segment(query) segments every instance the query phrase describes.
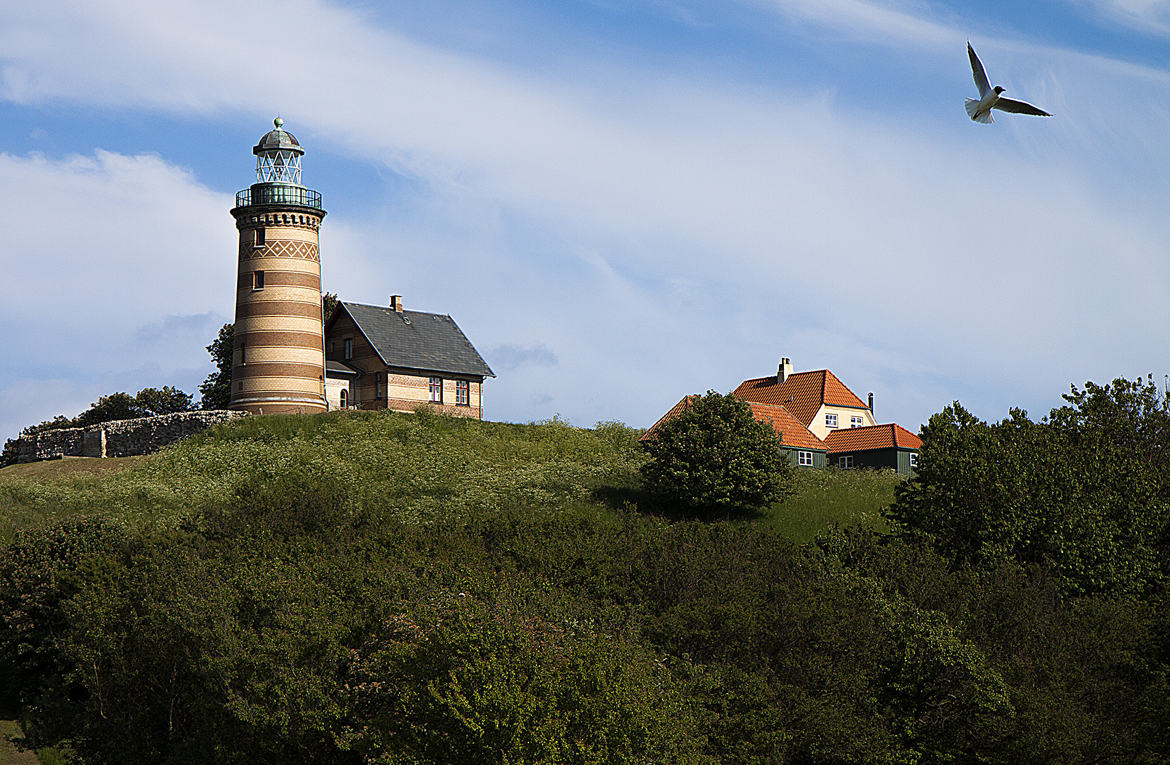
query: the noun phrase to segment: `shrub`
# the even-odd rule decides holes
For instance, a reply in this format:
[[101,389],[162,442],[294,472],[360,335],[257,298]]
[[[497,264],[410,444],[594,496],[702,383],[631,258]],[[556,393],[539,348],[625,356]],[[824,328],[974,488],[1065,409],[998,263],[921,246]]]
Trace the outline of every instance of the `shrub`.
[[672,505],[699,512],[758,510],[778,499],[790,482],[791,468],[781,452],[781,440],[770,425],[755,421],[748,405],[737,398],[709,391],[706,395],[689,397],[688,405],[681,414],[665,423],[646,445],[650,458],[641,471],[648,490]]

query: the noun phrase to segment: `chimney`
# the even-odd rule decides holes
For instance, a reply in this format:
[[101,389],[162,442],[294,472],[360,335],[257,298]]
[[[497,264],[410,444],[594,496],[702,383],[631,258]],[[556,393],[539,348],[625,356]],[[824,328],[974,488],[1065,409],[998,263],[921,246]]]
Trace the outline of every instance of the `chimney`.
[[402,295],[391,295],[389,306],[395,311],[399,313],[403,312]]
[[874,395],[871,391],[868,395],[868,408],[872,417],[874,408]]
[[778,367],[777,380],[780,383],[784,382],[788,376],[793,375],[794,369],[788,357],[783,357]]

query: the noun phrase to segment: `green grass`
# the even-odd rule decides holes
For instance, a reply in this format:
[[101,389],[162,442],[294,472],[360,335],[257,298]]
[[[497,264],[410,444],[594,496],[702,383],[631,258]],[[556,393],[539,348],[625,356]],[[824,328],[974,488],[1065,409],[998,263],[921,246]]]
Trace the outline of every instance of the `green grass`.
[[[530,424],[490,423],[423,413],[349,412],[318,415],[273,415],[247,418],[221,425],[149,457],[120,460],[64,460],[0,469],[0,542],[10,539],[16,530],[82,515],[106,517],[143,530],[173,527],[208,506],[230,504],[236,496],[274,484],[323,485],[338,494],[341,504],[355,510],[377,509],[379,514],[422,522],[517,507],[540,511],[612,514],[637,502],[639,482],[637,471],[644,457],[635,440],[639,432],[611,422],[594,429],[576,429],[559,420]],[[880,510],[892,501],[897,478],[888,473],[799,470],[795,494],[752,521],[771,524],[798,542],[806,541],[832,523],[883,526]]]
[[58,749],[54,748],[39,749],[34,752],[20,750],[9,740],[22,737],[22,733],[19,723],[14,720],[0,720],[0,765],[65,765],[70,761]]
[[842,470],[828,468],[823,470],[797,469],[793,493],[765,512],[765,522],[776,528],[798,544],[808,542],[834,524],[842,526],[860,525],[879,531],[888,531],[888,524],[882,512],[894,501],[896,487],[904,480],[891,470]]

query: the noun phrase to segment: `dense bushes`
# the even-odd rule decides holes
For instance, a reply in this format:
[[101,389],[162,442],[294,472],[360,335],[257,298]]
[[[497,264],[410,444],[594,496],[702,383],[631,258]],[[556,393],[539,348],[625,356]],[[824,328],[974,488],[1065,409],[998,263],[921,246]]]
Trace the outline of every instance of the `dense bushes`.
[[83,558],[55,543],[66,530],[29,535],[4,551],[5,617],[41,579],[17,574],[16,555],[71,572],[68,587],[47,598],[49,619],[25,641],[46,660],[18,671],[27,731],[37,743],[65,741],[91,762],[729,762],[1088,761],[1101,751],[1116,759],[1170,756],[1162,725],[1167,709],[1166,610],[1102,595],[1065,603],[1053,578],[1005,563],[993,569],[954,568],[926,546],[869,534],[839,532],[803,549],[758,526],[730,523],[673,522],[628,512],[613,519],[512,510],[426,525],[330,511],[308,524],[304,513],[326,495],[278,505],[299,480],[290,477],[284,486],[240,490],[254,505],[216,508],[192,528],[131,538],[113,533]]
[[[508,427],[431,418],[389,417],[377,443],[347,442],[345,448],[373,465],[321,459],[319,433],[372,426],[373,418],[258,418],[206,435],[159,460],[168,466],[221,459],[231,486],[202,493],[181,523],[124,527],[83,519],[19,533],[0,553],[0,675],[33,743],[62,743],[88,762],[160,763],[635,762],[709,763],[1154,762],[1170,760],[1170,600],[1160,579],[1071,589],[1070,569],[1051,557],[1032,558],[943,544],[933,528],[895,536],[844,528],[801,547],[752,517],[706,523],[641,512],[626,491],[616,509],[581,499],[627,483],[637,466],[632,432],[612,424],[583,435],[561,423]],[[920,510],[943,499],[977,529],[980,505],[967,493],[1005,485],[1027,497],[1030,485],[991,480],[946,484],[940,477],[963,475],[940,449],[923,460],[926,478],[903,493]],[[978,427],[937,429],[960,445]],[[973,449],[971,462],[993,473],[996,463]],[[252,458],[247,471],[228,472],[243,455]],[[458,464],[466,473],[439,480]]]

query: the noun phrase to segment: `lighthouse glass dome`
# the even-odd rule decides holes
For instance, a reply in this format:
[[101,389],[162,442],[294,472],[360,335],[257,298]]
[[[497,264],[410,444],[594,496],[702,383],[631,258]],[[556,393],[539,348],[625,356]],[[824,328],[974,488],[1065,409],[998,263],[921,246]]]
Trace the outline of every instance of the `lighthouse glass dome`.
[[274,120],[274,129],[263,136],[253,150],[257,158],[257,183],[283,183],[301,185],[301,155],[305,152],[292,134],[283,130],[283,120],[279,117]]
[[287,183],[301,185],[301,156],[293,151],[283,150],[275,150],[273,151],[263,151],[257,154],[257,182]]

